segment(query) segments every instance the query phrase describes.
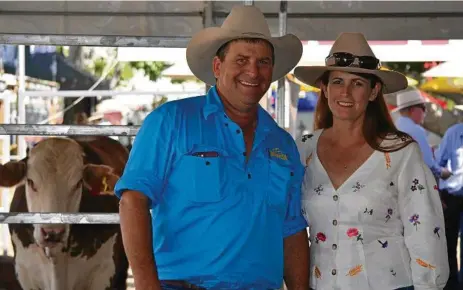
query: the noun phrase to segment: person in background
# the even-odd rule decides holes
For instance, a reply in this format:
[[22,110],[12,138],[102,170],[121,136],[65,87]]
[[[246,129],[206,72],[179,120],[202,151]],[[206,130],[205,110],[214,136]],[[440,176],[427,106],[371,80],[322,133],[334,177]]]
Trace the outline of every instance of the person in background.
[[452,290],[461,289],[458,276],[457,247],[460,228],[461,215],[463,211],[463,124],[459,123],[452,126],[447,130],[435,154],[437,163],[442,167],[449,168],[452,174],[447,180],[440,180],[439,184],[439,188],[441,192],[441,197],[445,206],[444,214],[445,218],[448,256],[450,267],[450,277],[445,290]]
[[278,289],[285,282],[290,290],[308,290],[308,247],[307,224],[301,213],[300,194],[303,170],[296,145],[290,134],[280,127],[259,104],[272,82],[284,77],[299,61],[302,55],[302,42],[294,35],[271,37],[268,25],[262,12],[253,6],[235,6],[220,27],[207,28],[193,36],[188,45],[186,55],[189,67],[197,78],[212,86],[207,95],[164,103],[148,115],[135,139],[126,168],[115,189],[116,195],[121,198],[120,212],[123,241],[133,273],[136,289],[144,290],[159,289]]
[[447,179],[451,174],[449,170],[439,165],[434,158],[433,152],[427,140],[426,132],[422,126],[426,113],[426,105],[427,101],[417,89],[400,91],[397,95],[397,107],[391,112],[399,112],[400,116],[396,121],[395,126],[396,124],[397,129],[410,135],[419,145],[425,163],[431,170],[437,179]]
[[299,143],[301,159],[306,165],[303,187],[302,210],[310,224],[311,288],[316,290],[335,289],[349,290],[442,289],[447,282],[449,270],[447,254],[443,212],[436,186],[436,180],[428,167],[424,164],[418,144],[408,135],[396,129],[389,113],[383,94],[396,92],[407,88],[407,78],[398,72],[382,70],[380,64],[363,35],[359,33],[342,33],[333,44],[324,66],[295,67],[296,78],[309,85],[319,87],[321,91],[315,114],[315,130],[313,134],[302,138]]

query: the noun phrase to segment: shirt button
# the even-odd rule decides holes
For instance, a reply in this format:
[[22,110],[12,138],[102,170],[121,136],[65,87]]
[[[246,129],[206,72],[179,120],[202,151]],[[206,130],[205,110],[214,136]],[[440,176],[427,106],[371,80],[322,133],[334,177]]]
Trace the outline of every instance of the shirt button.
[[243,152],[243,156],[246,156],[248,154],[245,152]]
[[210,163],[209,161],[205,161],[207,162],[205,163],[207,166],[211,164]]
[[335,226],[337,225],[337,220],[333,220],[332,224]]
[[290,176],[294,176],[294,172],[290,172]]
[[333,244],[332,247],[333,250],[336,250],[337,249],[337,245],[335,244]]
[[252,174],[248,173],[248,179],[251,179],[251,175]]
[[336,275],[337,272],[336,269],[333,269],[331,273],[333,274],[331,275]]
[[338,195],[334,195],[333,198],[334,201],[337,201],[338,199]]
[[228,127],[228,123],[223,124],[227,127]]
[[238,128],[236,131],[237,134],[240,134],[241,132]]

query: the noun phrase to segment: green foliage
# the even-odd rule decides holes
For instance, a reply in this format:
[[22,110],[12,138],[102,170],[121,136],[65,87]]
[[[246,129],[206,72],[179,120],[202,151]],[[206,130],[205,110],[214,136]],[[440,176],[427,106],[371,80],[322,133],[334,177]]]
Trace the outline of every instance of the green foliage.
[[163,96],[162,96],[159,101],[157,98],[154,98],[153,102],[152,103],[152,108],[153,110],[157,108],[168,101],[167,97]]

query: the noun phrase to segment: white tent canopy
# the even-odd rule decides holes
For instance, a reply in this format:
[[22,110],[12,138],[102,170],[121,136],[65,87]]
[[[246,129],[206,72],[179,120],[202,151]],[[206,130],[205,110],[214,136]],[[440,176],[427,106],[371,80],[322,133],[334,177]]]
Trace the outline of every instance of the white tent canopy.
[[450,61],[442,63],[430,69],[422,74],[425,77],[440,77],[459,78],[463,78],[463,60],[459,59],[461,60]]

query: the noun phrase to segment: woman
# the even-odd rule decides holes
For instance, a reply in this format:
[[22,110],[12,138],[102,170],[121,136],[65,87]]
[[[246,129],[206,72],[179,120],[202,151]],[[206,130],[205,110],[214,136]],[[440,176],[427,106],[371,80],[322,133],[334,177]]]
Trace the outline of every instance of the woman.
[[443,289],[449,276],[443,213],[434,177],[423,161],[417,144],[409,136],[395,129],[382,94],[391,93],[407,88],[407,80],[402,74],[391,71],[380,70],[380,62],[376,58],[363,35],[356,33],[343,33],[336,40],[323,67],[297,67],[294,72],[297,78],[307,84],[319,87],[321,91],[315,114],[315,130],[313,135],[304,136],[299,144],[302,161],[306,164],[302,203],[303,212],[310,225],[311,253],[311,288],[319,290],[344,289],[366,290],[417,289]]

